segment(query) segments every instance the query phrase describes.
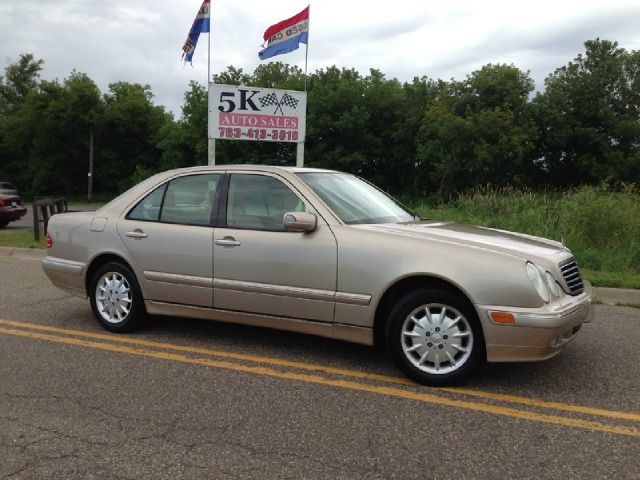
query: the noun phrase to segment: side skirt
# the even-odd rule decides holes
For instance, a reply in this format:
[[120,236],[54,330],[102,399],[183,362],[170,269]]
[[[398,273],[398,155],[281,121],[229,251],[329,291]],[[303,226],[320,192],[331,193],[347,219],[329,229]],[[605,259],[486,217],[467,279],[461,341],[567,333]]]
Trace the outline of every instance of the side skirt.
[[370,328],[334,323],[317,322],[290,318],[255,314],[249,313],[192,306],[145,300],[145,306],[148,313],[154,315],[174,316],[201,319],[276,329],[330,338],[372,346],[373,342],[373,330]]

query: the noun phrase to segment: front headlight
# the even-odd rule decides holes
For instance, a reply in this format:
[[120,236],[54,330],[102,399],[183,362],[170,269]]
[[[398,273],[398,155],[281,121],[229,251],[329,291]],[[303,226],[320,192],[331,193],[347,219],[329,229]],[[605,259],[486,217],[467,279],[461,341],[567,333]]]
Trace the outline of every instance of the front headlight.
[[546,279],[549,290],[553,295],[555,298],[560,297],[560,288],[554,277],[553,277],[551,273],[547,272],[546,273]]
[[532,263],[527,261],[526,268],[527,274],[531,280],[532,284],[539,295],[547,304],[550,300],[550,294],[548,286],[546,281],[543,276],[541,269]]

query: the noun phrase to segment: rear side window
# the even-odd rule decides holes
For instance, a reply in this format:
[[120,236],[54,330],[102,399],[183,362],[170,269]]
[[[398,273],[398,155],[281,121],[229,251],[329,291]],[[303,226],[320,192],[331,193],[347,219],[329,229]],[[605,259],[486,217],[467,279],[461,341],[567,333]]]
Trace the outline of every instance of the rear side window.
[[161,222],[191,225],[210,225],[213,209],[217,207],[216,195],[221,175],[216,173],[209,175],[196,175],[179,178],[171,181],[168,185],[161,211],[160,218]]
[[152,191],[131,210],[126,217],[131,220],[154,221],[177,224],[210,226],[212,213],[217,209],[217,192],[222,174],[208,174],[206,175],[196,175],[181,177],[164,184]]
[[159,187],[154,190],[135,206],[133,210],[131,210],[127,217],[128,219],[135,220],[157,221],[159,217],[160,209],[166,184]]

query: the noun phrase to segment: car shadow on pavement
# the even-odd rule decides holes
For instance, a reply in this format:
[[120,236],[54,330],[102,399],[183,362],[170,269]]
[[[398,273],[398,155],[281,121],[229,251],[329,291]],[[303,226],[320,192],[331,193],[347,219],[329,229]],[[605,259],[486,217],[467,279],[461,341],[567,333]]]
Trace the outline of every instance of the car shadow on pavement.
[[[156,340],[214,349],[275,358],[397,377],[403,377],[402,373],[396,368],[387,352],[382,347],[370,347],[332,339],[278,330],[202,320],[154,316],[142,332],[145,336],[151,333]],[[514,392],[522,389],[529,390],[537,385],[548,390],[550,385],[549,379],[567,374],[566,368],[572,360],[563,356],[572,356],[570,351],[543,362],[534,362],[486,364],[461,386],[489,390]]]

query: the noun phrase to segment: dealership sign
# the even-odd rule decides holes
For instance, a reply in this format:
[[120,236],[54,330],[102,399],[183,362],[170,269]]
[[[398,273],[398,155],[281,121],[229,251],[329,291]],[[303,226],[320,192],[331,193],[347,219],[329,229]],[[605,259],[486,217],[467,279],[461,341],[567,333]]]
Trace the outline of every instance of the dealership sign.
[[292,142],[300,143],[304,142],[306,117],[306,92],[255,87],[209,84],[209,138],[221,139],[254,140],[269,141]]

